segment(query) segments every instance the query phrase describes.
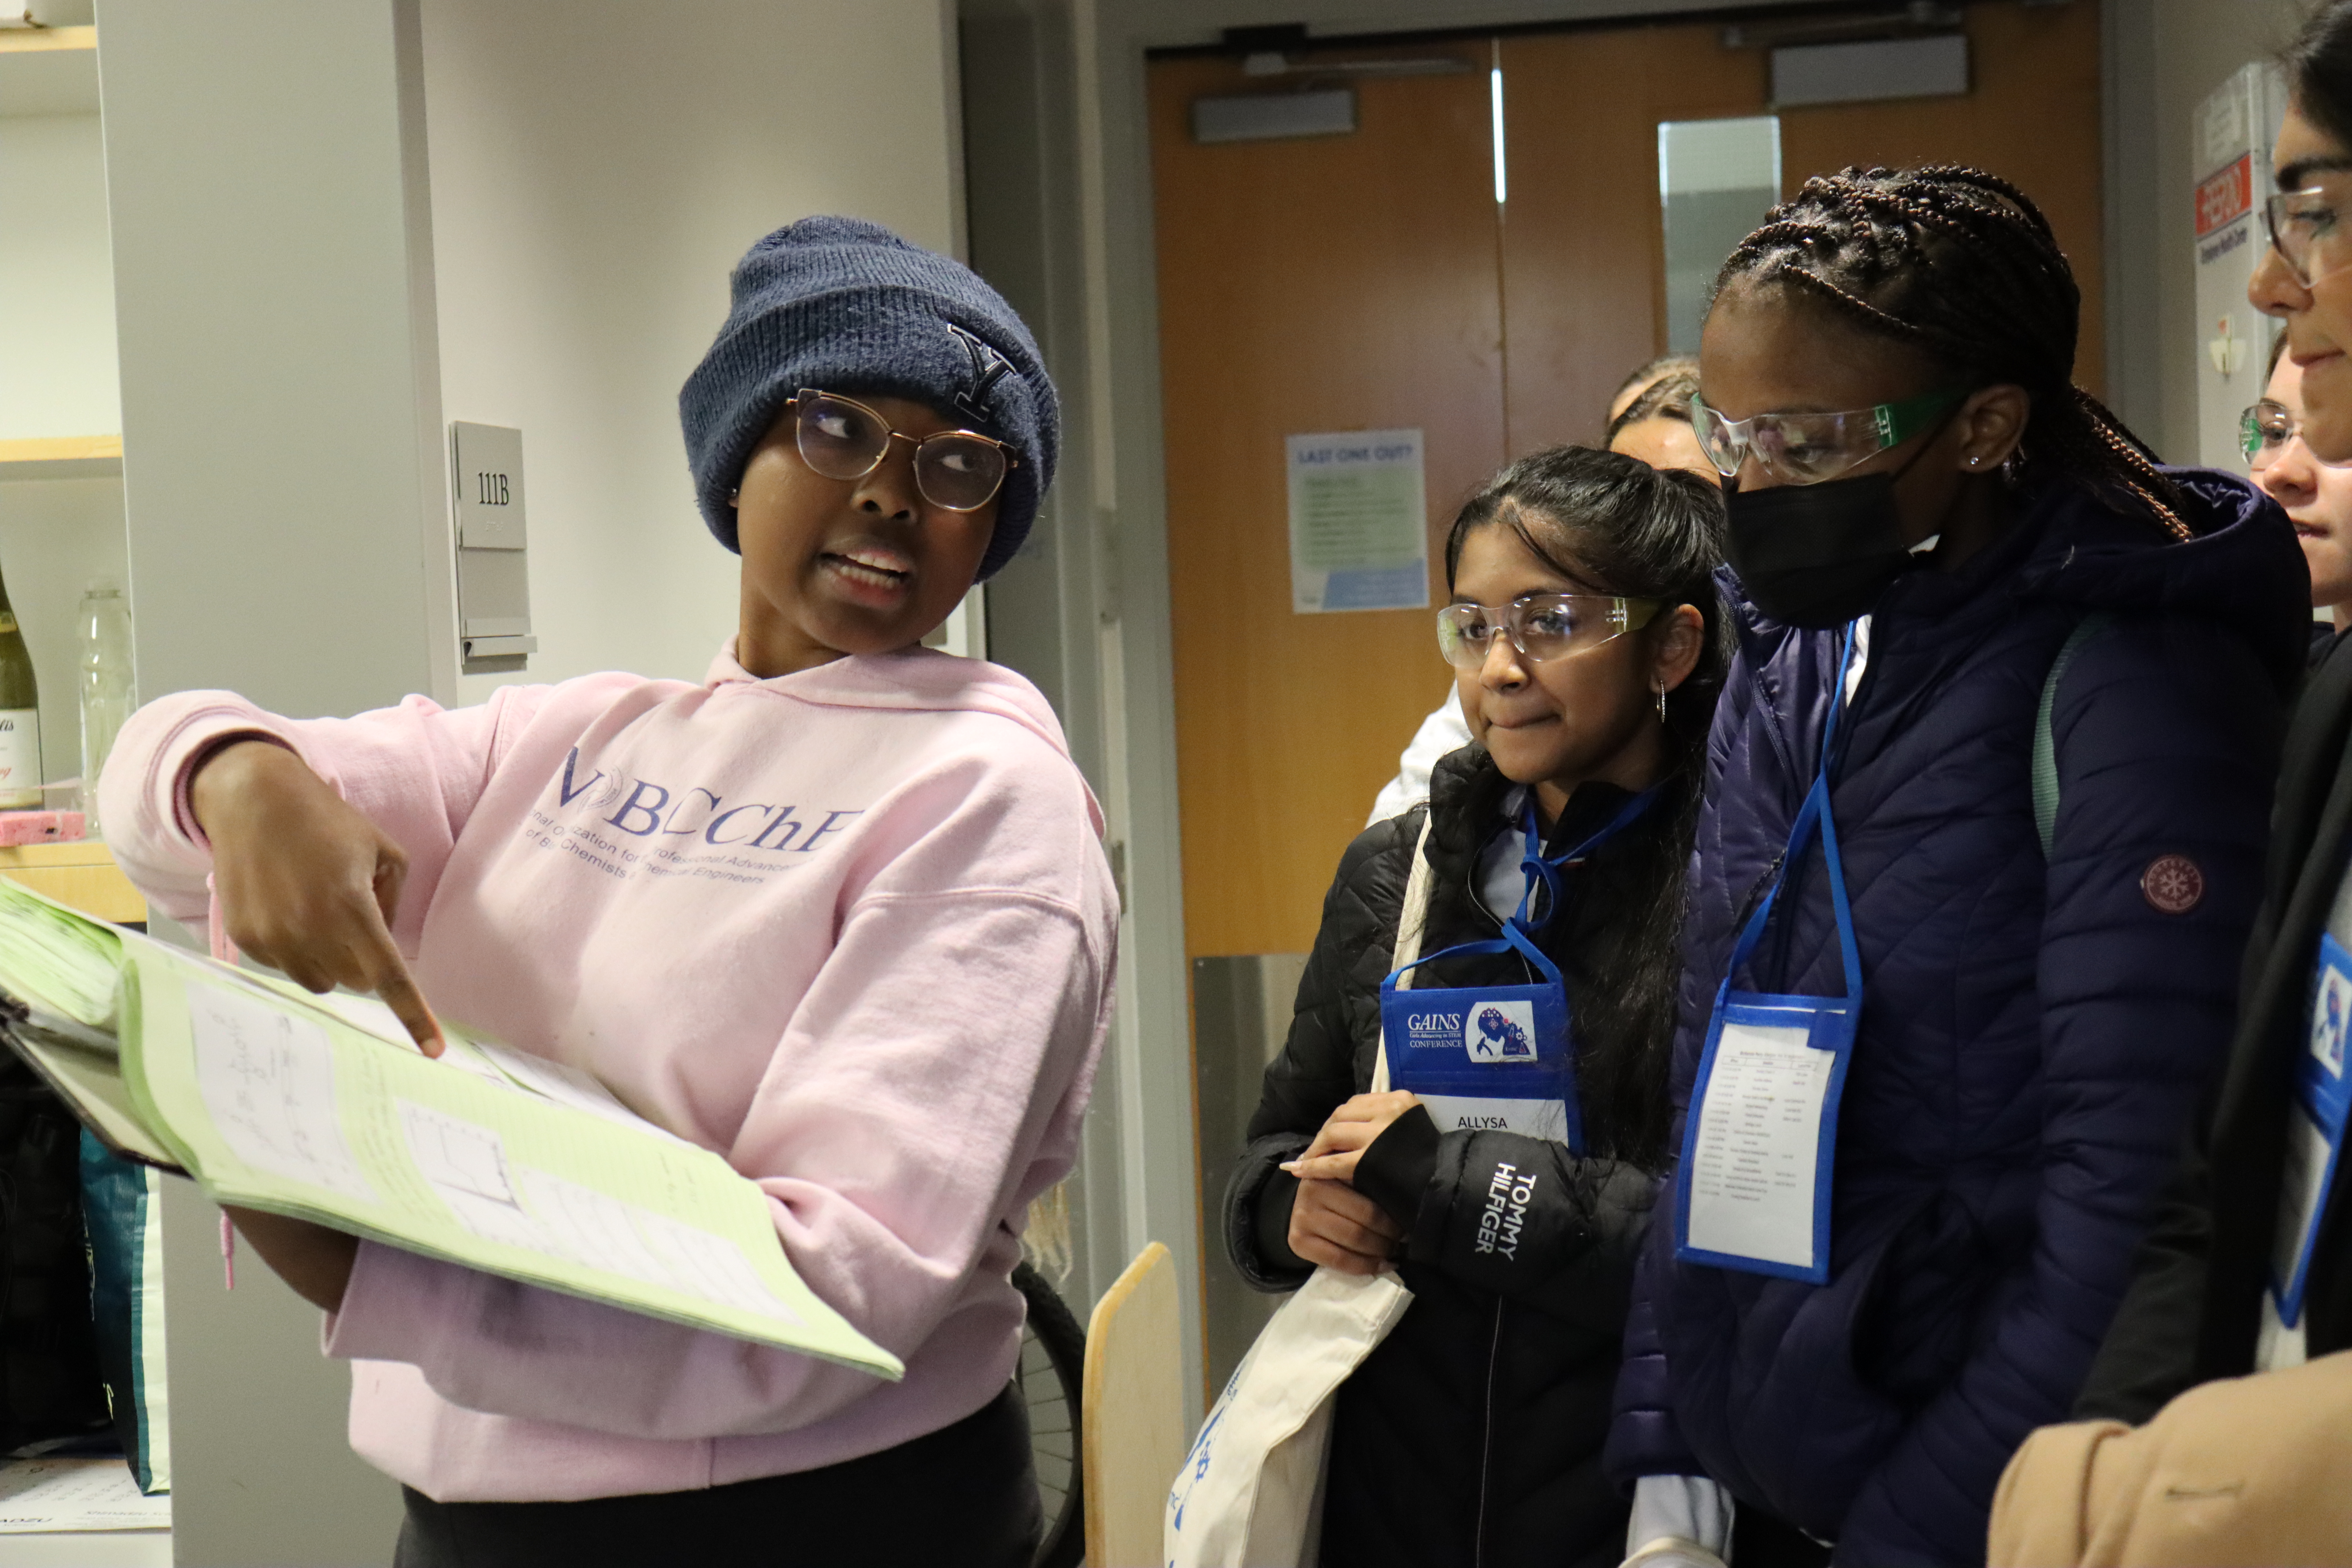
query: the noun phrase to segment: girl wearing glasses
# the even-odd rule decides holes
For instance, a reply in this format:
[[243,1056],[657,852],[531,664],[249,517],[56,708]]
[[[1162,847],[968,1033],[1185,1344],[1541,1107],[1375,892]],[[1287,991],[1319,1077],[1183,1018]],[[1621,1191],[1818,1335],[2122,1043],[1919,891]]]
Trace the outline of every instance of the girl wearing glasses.
[[[2343,997],[2352,994],[2352,900],[2346,894],[2352,827],[2344,812],[2346,735],[2352,725],[2352,642],[2338,637],[2314,665],[2285,737],[2263,910],[2243,962],[2246,984],[2233,1041],[2205,1121],[2158,1215],[2153,1236],[2077,1414],[2147,1423],[2174,1396],[2213,1380],[2293,1370],[2352,1348],[2352,1274],[2347,1273],[2346,1183],[2342,1100],[2315,1089],[2315,1064],[2341,1068]],[[2259,481],[2281,498],[2304,533],[2315,603],[2349,595],[2343,568],[2347,470],[2326,465],[2352,464],[2352,248],[2340,214],[2352,209],[2352,2],[2317,6],[2283,60],[2293,98],[2273,150],[2279,195],[2269,205],[2273,245],[2250,282],[2251,301],[2284,322],[2284,355],[2247,437]],[[2212,1560],[2268,1561],[2341,1555],[2340,1537],[2312,1546],[2254,1543],[2225,1515],[2209,1513]],[[2280,1409],[2295,1415],[2266,1428],[2300,1447],[2315,1429],[2279,1382],[2256,1377],[2241,1386],[2258,1427]],[[2329,1518],[2315,1496],[2312,1508],[2273,1508],[2285,1522]],[[2147,1430],[2144,1454],[2180,1429],[2169,1414]],[[2315,540],[2305,519],[2324,521],[2329,538]],[[2017,1508],[2020,1528],[2043,1510]]]
[[486,706],[447,712],[423,697],[348,720],[285,720],[226,692],[182,693],[148,706],[126,728],[101,785],[117,857],[152,899],[184,921],[215,912],[239,948],[310,987],[374,990],[435,1055],[439,1016],[597,1077],[637,1113],[727,1160],[765,1190],[783,1251],[815,1292],[907,1365],[898,1383],[501,1279],[284,1218],[239,1213],[238,1228],[291,1287],[328,1312],[325,1352],[353,1363],[352,1444],[404,1487],[402,1565],[708,1562],[1027,1564],[1039,1522],[1024,1407],[1010,1388],[1024,1308],[1009,1280],[1028,1201],[1067,1171],[1108,1008],[1117,910],[1095,806],[1041,694],[1013,672],[918,646],[1027,534],[1055,460],[1057,405],[1030,335],[1005,302],[965,268],[862,221],[811,217],[760,241],[734,271],[730,314],[679,401],[701,518],[741,563],[739,626],[700,682],[606,674],[500,689]]
[[1666,1149],[1665,1063],[1673,1029],[1676,931],[1710,712],[1722,666],[1714,573],[1720,557],[1720,507],[1715,485],[1615,454],[1565,447],[1522,459],[1493,478],[1456,517],[1444,555],[1452,600],[1435,627],[1475,742],[1439,763],[1428,804],[1369,827],[1346,852],[1330,890],[1286,1047],[1272,1066],[1224,1205],[1226,1247],[1244,1277],[1263,1290],[1296,1288],[1316,1266],[1369,1274],[1394,1258],[1416,1300],[1390,1336],[1342,1386],[1333,1418],[1320,1560],[1330,1563],[1512,1568],[1615,1561],[1625,1506],[1599,1470],[1632,1265]]
[[2253,913],[2283,704],[2304,663],[2305,576],[2292,532],[2272,503],[2241,479],[2159,468],[2095,400],[2072,384],[2080,297],[2047,221],[2021,191],[1973,169],[1935,168],[1814,177],[1727,259],[1704,332],[1696,430],[1725,482],[1738,647],[1711,740],[1708,806],[1698,826],[1673,1082],[1676,1155],[1641,1266],[1610,1468],[1637,1489],[1630,1548],[1658,1560],[1737,1563],[1979,1563],[2000,1468],[2027,1431],[2068,1411],[2129,1276],[2135,1245],[2229,1032],[2240,956]]
[[2283,336],[2274,343],[2271,375],[2263,400],[2247,409],[2242,418],[2242,440],[2253,480],[2285,510],[2303,548],[2311,580],[2311,601],[2315,610],[2329,613],[2329,621],[2314,629],[2313,658],[2315,662],[2332,647],[2334,637],[2352,626],[2352,466],[2322,462],[2315,454],[2306,437],[2302,395],[2303,368],[2284,353],[2288,341]]

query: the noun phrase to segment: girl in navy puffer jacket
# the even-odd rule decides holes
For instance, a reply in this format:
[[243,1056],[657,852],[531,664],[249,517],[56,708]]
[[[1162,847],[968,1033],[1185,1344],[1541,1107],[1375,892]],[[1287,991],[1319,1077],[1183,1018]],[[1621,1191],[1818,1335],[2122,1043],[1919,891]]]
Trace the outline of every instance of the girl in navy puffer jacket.
[[2014,187],[1969,169],[1814,178],[1727,261],[1703,337],[1700,437],[1727,479],[1738,651],[1717,716],[1693,868],[1674,1089],[1681,1163],[1663,1194],[1638,1284],[1609,1461],[1636,1497],[1629,1547],[1702,1563],[1738,1538],[1739,1568],[1830,1559],[1874,1568],[1982,1563],[1987,1508],[2004,1461],[2034,1426],[2064,1417],[2129,1275],[2133,1249],[2231,1024],[2238,960],[2256,903],[2278,733],[2305,641],[2307,576],[2285,517],[2242,480],[2159,468],[2095,401],[2071,386],[2079,295],[2044,218]]

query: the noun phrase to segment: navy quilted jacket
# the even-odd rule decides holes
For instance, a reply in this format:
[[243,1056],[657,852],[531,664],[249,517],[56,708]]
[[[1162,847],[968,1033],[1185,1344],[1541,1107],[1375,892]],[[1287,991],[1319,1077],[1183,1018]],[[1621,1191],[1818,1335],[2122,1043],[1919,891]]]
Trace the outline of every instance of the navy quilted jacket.
[[[2239,961],[2256,907],[2284,705],[2302,667],[2308,619],[2306,571],[2287,520],[2243,480],[2181,470],[2194,540],[2178,544],[2067,485],[2023,500],[2020,523],[1960,573],[1907,573],[1876,605],[1864,674],[1839,732],[1832,795],[1860,943],[1865,997],[1836,1133],[1831,1281],[1824,1287],[1676,1262],[1671,1178],[1641,1265],[1608,1457],[1613,1477],[1701,1472],[1869,1568],[1982,1563],[1989,1502],[2003,1465],[2031,1428],[2064,1418],[2129,1277],[2134,1247],[2231,1030]],[[1677,1150],[1713,1001],[1739,925],[1779,856],[1812,774],[1837,669],[1841,634],[1789,628],[1760,617],[1731,582],[1740,647],[1712,729],[1708,800],[1698,829],[1673,1086]],[[1759,991],[1842,992],[1839,952],[1818,841],[1795,869],[1745,986]],[[2114,619],[2080,648],[2060,685],[2053,720],[2062,796],[2046,864],[2033,817],[2029,773],[2037,704],[2061,644],[2092,611]],[[2168,857],[2192,862],[2197,879],[2147,877]]]

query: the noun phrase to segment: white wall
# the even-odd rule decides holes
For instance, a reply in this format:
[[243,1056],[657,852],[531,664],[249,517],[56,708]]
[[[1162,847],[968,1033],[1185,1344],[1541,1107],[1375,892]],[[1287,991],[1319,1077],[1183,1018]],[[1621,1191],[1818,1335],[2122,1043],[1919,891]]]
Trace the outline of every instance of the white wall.
[[2192,146],[2192,116],[2204,99],[2243,64],[2274,56],[2308,9],[2303,0],[2155,0],[2147,16],[2154,71],[2141,100],[2152,108],[2154,223],[2129,223],[2130,243],[2153,246],[2156,258],[2158,331],[2163,356],[2158,371],[2160,416],[2148,437],[2168,458],[2184,464],[2199,460],[2196,367],[2210,327],[2198,317],[2195,300],[2193,189],[2201,175]]
[[100,121],[96,113],[0,117],[0,300],[7,300],[5,333],[0,333],[0,439],[115,434],[120,428],[113,300]]
[[551,680],[606,668],[698,679],[736,621],[736,560],[711,538],[696,510],[677,416],[676,395],[725,316],[729,269],[753,240],[795,217],[831,211],[873,219],[933,248],[955,248],[961,219],[948,25],[940,0],[699,0],[649,25],[642,5],[619,0],[423,0],[423,46],[444,416],[522,429],[529,492],[532,616],[541,647],[523,676],[460,678],[459,695],[472,701],[507,679]]
[[[107,199],[99,116],[79,112],[0,117],[0,300],[9,303],[0,313],[0,440],[116,434],[121,427]],[[40,685],[45,777],[58,781],[79,772],[76,611],[81,594],[92,580],[125,578],[122,491],[119,478],[0,481],[0,571],[25,632]]]

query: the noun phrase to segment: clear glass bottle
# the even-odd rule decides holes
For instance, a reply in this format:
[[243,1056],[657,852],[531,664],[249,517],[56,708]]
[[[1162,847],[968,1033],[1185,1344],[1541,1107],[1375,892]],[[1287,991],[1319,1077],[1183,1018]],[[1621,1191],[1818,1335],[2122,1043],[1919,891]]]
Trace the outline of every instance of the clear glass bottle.
[[37,681],[24,636],[7,598],[5,583],[0,583],[0,809],[38,809],[43,805]]
[[101,770],[121,728],[136,705],[132,672],[131,624],[125,598],[118,586],[93,583],[81,600],[78,618],[79,647],[79,681],[83,800],[89,837],[102,837],[97,807],[97,785]]

